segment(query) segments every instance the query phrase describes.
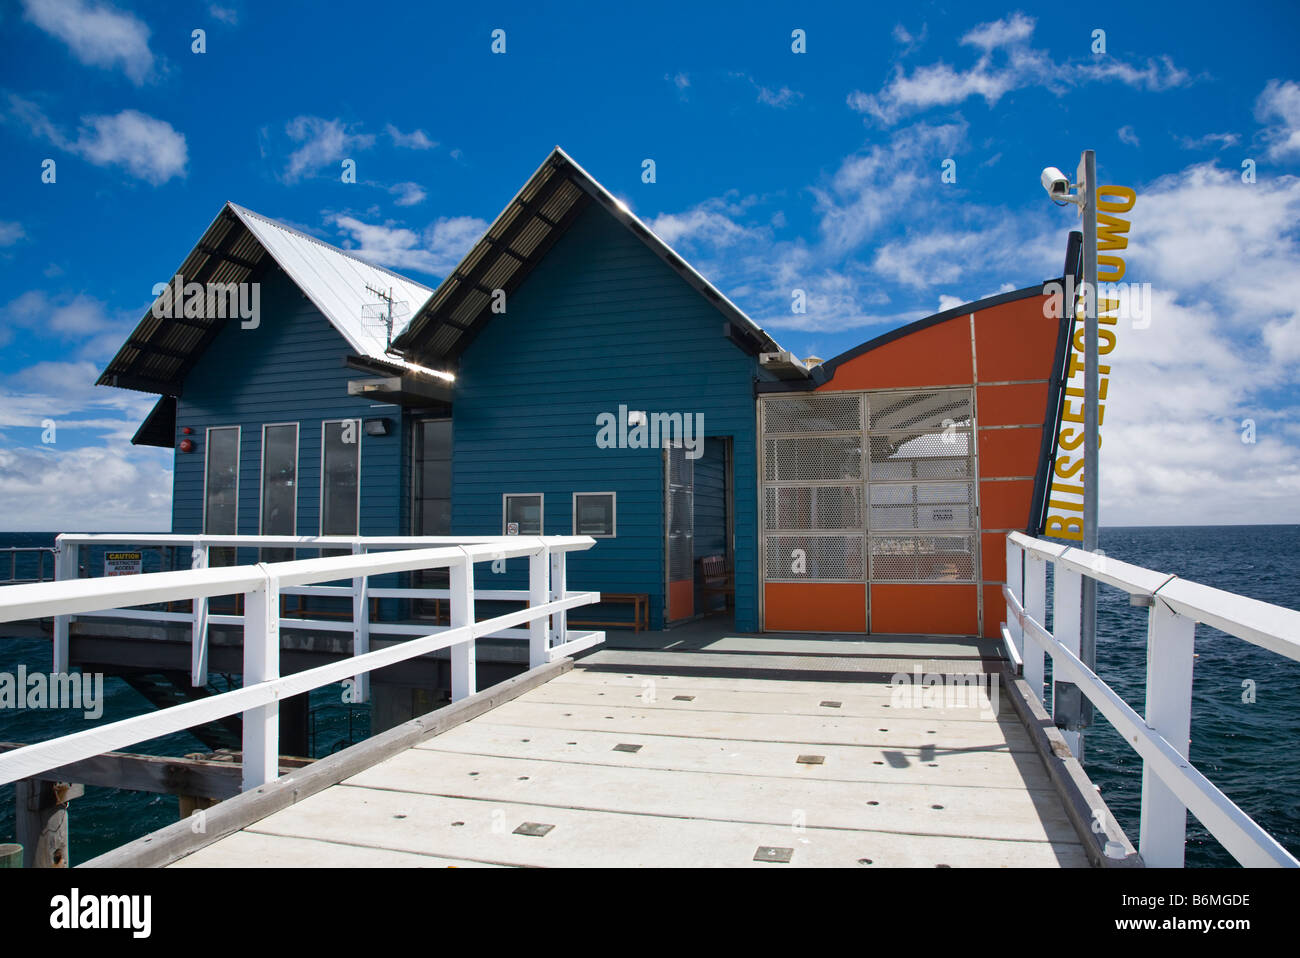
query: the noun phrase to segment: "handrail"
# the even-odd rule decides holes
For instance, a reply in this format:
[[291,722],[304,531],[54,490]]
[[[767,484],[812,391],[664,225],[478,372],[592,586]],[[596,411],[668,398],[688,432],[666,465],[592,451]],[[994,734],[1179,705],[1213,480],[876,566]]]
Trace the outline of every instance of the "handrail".
[[[194,569],[97,579],[68,580],[0,588],[0,623],[52,614],[57,622],[75,614],[176,599],[202,599],[235,593],[244,594],[244,687],[0,754],[0,784],[34,776],[57,767],[237,713],[243,713],[244,790],[260,785],[278,776],[278,705],[279,699],[353,677],[364,678],[372,671],[441,649],[450,649],[453,702],[476,692],[475,639],[527,624],[531,668],[603,642],[604,632],[568,632],[566,610],[599,601],[599,593],[565,590],[565,554],[595,545],[589,536],[531,537],[485,537],[470,544],[372,553],[361,552],[362,540],[347,540],[354,554],[242,566]],[[361,584],[354,597],[354,628],[364,632],[365,582],[369,576],[434,568],[450,569],[450,627],[428,627],[422,636],[375,651],[354,642],[354,657],[282,677],[279,673],[280,596],[285,588],[348,578]],[[474,563],[527,556],[530,563],[529,607],[475,622]],[[139,541],[133,537],[107,536],[108,541]]]
[[[53,547],[45,546],[12,546],[8,547],[0,547],[0,554],[7,553],[9,557],[9,574],[8,579],[0,579],[0,585],[40,582],[46,581],[45,570],[45,559],[48,554],[51,558],[50,569],[54,572],[54,558],[57,554],[57,550]],[[32,553],[36,553],[36,579],[19,579],[17,575],[18,566],[17,561],[20,554],[25,555]]]
[[[1236,860],[1244,865],[1300,867],[1300,862],[1188,761],[1195,624],[1201,622],[1278,654],[1300,661],[1300,613],[1085,551],[1015,533],[1007,535],[1007,581],[1002,587],[1009,615],[1001,630],[1009,652],[1022,662],[1023,673],[1034,694],[1043,701],[1043,654],[1051,655],[1054,666],[1053,711],[1062,685],[1073,684],[1087,696],[1144,762],[1139,850],[1147,865],[1183,866],[1187,811],[1191,811]],[[1080,588],[1085,576],[1121,589],[1149,606],[1146,717],[1141,717],[1078,657]],[[1053,630],[1046,629],[1046,564],[1055,566]],[[1065,733],[1077,750],[1077,733]]]

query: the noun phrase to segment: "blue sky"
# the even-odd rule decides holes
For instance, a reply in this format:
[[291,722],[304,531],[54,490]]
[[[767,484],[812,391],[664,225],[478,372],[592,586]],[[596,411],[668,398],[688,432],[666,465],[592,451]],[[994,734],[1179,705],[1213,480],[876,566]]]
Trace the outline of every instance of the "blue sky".
[[[1055,7],[970,3],[669,5],[495,4],[445,11],[431,4],[11,0],[0,5],[0,488],[0,529],[165,529],[170,495],[169,454],[128,444],[151,398],[91,384],[151,301],[228,198],[435,286],[557,143],[789,349],[826,358],[913,318],[1059,273],[1074,210],[1052,207],[1037,183],[1043,165],[1074,171],[1081,148],[1097,149],[1101,180],[1137,188],[1126,278],[1152,284],[1149,328],[1121,328],[1103,431],[1103,524],[1300,521],[1300,417],[1294,400],[1300,351],[1300,68],[1294,50],[1300,19],[1296,4],[1142,3],[1061,19]],[[342,160],[356,160],[357,183],[340,182]],[[794,288],[808,293],[807,313],[790,312]],[[492,30],[505,30],[505,54],[491,52]],[[205,30],[206,53],[192,53],[192,30]],[[56,161],[56,182],[41,183],[43,160]],[[806,32],[806,53],[791,51],[793,30]],[[1241,442],[1244,419],[1255,421],[1255,443]],[[655,160],[655,183],[642,182],[643,160]],[[955,161],[956,183],[942,182],[944,160]],[[42,442],[43,420],[56,422],[55,442]],[[1255,182],[1242,182],[1243,160],[1254,160]],[[1105,52],[1093,52],[1095,30],[1105,30]]]

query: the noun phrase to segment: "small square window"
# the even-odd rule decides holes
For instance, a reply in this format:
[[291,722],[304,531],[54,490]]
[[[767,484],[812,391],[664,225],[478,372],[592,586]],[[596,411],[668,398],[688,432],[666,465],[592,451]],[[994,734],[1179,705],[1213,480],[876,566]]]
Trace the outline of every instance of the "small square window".
[[505,494],[503,498],[503,535],[543,535],[543,494]]
[[616,494],[611,492],[599,493],[575,493],[573,507],[573,535],[587,535],[597,538],[616,536]]

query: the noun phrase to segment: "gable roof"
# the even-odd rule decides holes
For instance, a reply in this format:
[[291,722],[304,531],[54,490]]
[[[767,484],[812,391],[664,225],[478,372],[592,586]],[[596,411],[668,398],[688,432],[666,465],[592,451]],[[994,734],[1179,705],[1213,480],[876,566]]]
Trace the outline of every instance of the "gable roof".
[[587,205],[593,202],[603,207],[722,313],[728,335],[750,353],[779,352],[781,347],[766,332],[683,259],[557,145],[475,245],[417,313],[401,335],[394,340],[394,347],[419,362],[438,362],[457,358],[491,317],[492,290],[499,289],[512,293]]
[[[228,201],[176,272],[185,283],[214,284],[256,282],[271,262],[280,267],[361,357],[438,376],[446,376],[386,353],[385,330],[366,310],[375,311],[380,300],[365,287],[391,291],[395,302],[408,304],[407,317],[414,316],[433,294],[429,287]],[[96,383],[177,396],[185,375],[227,320],[211,316],[179,318],[154,316],[154,309],[169,293],[158,296]],[[408,318],[394,317],[394,333],[404,328]]]

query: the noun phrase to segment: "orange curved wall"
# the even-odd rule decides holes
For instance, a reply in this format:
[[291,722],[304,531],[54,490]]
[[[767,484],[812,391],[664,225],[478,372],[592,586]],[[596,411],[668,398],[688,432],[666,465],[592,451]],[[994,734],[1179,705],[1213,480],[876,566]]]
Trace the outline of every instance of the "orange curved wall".
[[[974,387],[979,507],[978,532],[981,571],[978,584],[878,584],[870,586],[870,631],[880,633],[981,634],[995,638],[1006,615],[1001,589],[1005,574],[1005,534],[1028,528],[1044,428],[1051,430],[1047,405],[1061,320],[1045,316],[1046,296],[1032,296],[958,315],[869,350],[840,364],[818,391]],[[768,630],[858,632],[866,630],[858,600],[866,588],[856,584],[765,584],[764,623]],[[829,596],[845,597],[853,589],[856,597],[826,601]]]

